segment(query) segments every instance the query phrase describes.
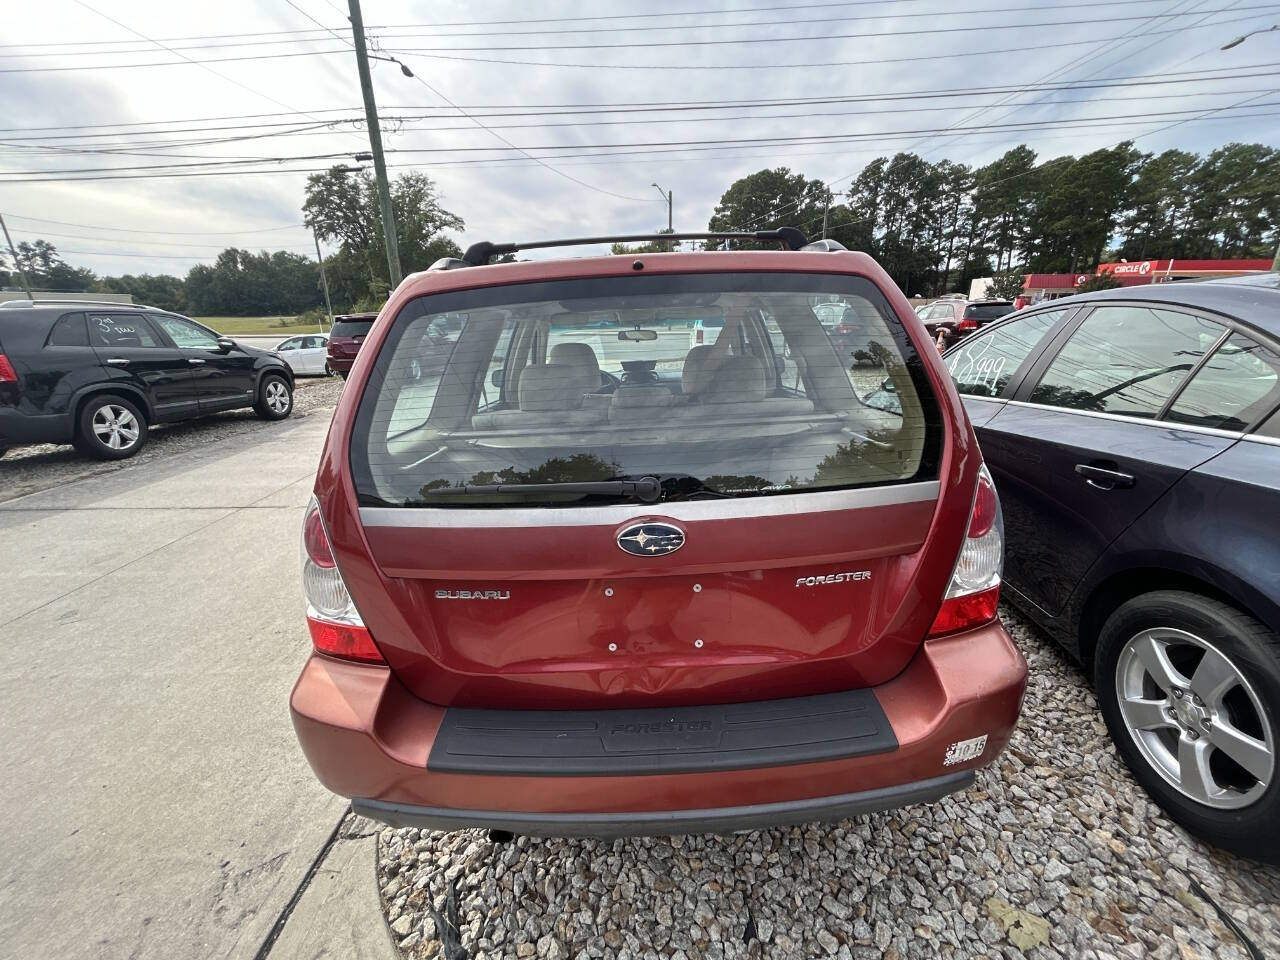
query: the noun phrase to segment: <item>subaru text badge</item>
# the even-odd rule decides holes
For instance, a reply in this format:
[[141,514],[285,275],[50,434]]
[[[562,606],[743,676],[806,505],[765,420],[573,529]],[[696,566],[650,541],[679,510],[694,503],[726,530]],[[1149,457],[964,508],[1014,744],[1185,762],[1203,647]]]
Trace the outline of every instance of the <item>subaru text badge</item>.
[[684,532],[675,526],[664,523],[639,523],[626,528],[618,534],[617,541],[620,548],[627,553],[638,556],[659,556],[672,553],[681,548],[685,542]]

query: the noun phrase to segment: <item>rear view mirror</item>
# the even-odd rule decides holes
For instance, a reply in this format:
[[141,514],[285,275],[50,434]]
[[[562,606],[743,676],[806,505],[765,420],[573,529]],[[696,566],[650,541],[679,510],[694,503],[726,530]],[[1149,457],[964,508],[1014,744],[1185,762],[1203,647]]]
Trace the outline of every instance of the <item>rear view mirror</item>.
[[629,330],[621,330],[618,334],[618,339],[622,341],[642,342],[658,340],[658,334],[656,330],[642,329],[631,329]]

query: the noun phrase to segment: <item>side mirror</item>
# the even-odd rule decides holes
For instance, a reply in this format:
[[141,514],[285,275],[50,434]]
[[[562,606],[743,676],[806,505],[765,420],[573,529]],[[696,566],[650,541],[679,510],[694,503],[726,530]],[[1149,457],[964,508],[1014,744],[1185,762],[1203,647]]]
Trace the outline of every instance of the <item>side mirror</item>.
[[228,352],[236,347],[235,341],[230,338],[224,337],[217,338],[218,347],[224,352]]
[[503,386],[505,378],[505,371],[500,368],[494,370],[491,375],[490,381],[493,386],[500,388]]

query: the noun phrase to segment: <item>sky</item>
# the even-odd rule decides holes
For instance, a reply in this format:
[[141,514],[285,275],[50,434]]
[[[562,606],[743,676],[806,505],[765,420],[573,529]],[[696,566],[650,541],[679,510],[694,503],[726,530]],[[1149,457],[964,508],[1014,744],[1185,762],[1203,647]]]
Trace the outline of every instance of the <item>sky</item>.
[[[766,167],[786,166],[843,191],[867,161],[902,150],[979,165],[1024,142],[1044,159],[1106,147],[1131,137],[1146,152],[1176,147],[1202,153],[1233,140],[1280,145],[1280,31],[1255,35],[1228,51],[1224,43],[1280,21],[1280,0],[1059,0],[655,0],[649,4],[570,0],[364,0],[363,16],[373,53],[396,57],[416,75],[406,78],[394,62],[374,62],[373,78],[390,173],[420,169],[438,182],[444,206],[465,220],[458,243],[655,231],[667,224],[663,191],[673,191],[675,229],[704,230],[720,196],[735,179]],[[16,242],[44,237],[71,263],[105,275],[185,272],[227,246],[315,253],[301,214],[306,172],[353,160],[369,148],[345,0],[236,0],[191,4],[137,0],[46,0],[10,6],[0,26],[0,209]],[[762,100],[841,99],[845,102],[759,106]],[[734,105],[693,109],[711,100]]]

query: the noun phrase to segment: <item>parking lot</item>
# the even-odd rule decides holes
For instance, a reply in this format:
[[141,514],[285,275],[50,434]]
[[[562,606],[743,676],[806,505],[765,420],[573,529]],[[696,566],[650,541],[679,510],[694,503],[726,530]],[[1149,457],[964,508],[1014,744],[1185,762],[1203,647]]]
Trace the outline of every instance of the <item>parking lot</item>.
[[1280,949],[1280,873],[1212,850],[1176,828],[1129,778],[1116,756],[1082,674],[1011,610],[1004,613],[1032,668],[1023,718],[1011,747],[968,791],[940,802],[843,822],[735,835],[604,841],[518,839],[495,847],[481,830],[449,834],[383,829],[375,854],[372,825],[343,819],[346,804],[316,784],[294,742],[284,702],[308,646],[298,602],[296,531],[337,383],[303,387],[299,418],[276,425],[234,418],[158,433],[142,457],[103,469],[65,452],[36,452],[0,463],[0,530],[26,547],[0,557],[0,637],[4,639],[3,707],[12,745],[4,760],[4,805],[24,812],[5,833],[1,851],[6,902],[0,933],[13,956],[177,957],[392,956],[387,927],[409,957],[675,957],[1249,957],[1241,933],[1266,957]]

